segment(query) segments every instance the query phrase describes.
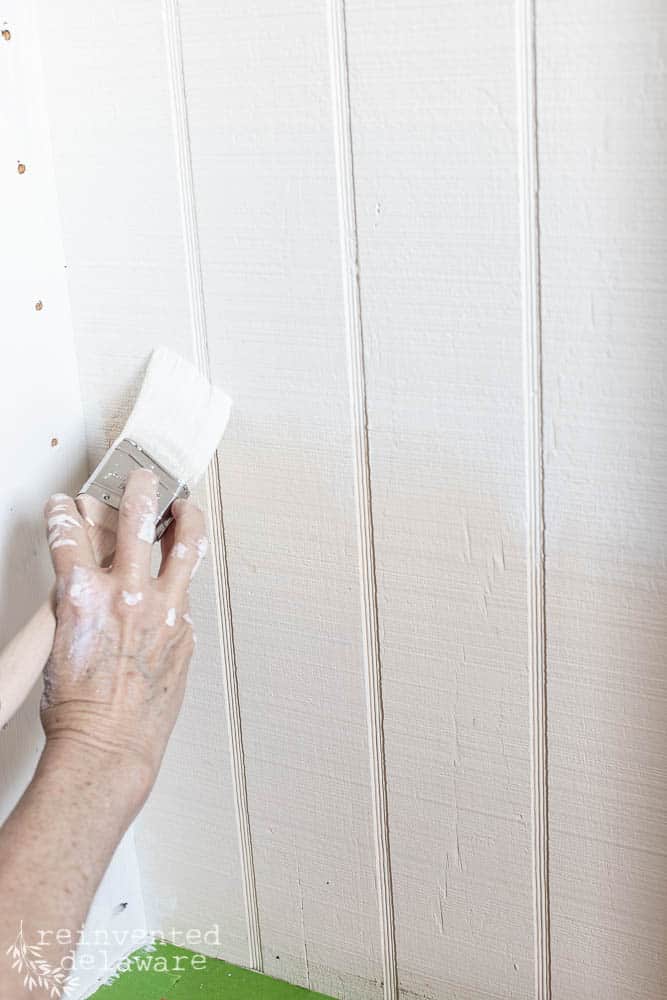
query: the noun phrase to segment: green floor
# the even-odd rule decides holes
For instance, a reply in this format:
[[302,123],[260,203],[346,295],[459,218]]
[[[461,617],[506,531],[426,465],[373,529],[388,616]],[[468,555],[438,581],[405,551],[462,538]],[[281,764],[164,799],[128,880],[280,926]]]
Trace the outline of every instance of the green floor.
[[199,968],[194,953],[167,943],[157,942],[153,951],[140,950],[134,953],[132,968],[118,976],[115,981],[100,988],[93,996],[101,1000],[200,1000],[294,1000],[332,1000],[323,995],[211,958],[206,958],[205,968]]

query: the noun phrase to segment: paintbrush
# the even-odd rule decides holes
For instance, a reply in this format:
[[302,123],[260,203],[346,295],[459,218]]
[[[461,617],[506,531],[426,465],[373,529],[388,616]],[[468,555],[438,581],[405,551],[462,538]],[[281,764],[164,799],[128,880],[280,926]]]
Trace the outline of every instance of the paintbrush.
[[[193,486],[206,470],[227,425],[232,402],[224,392],[210,383],[195,367],[167,348],[159,347],[153,351],[138,398],[122,431],[81,489],[76,501],[80,512],[89,525],[91,540],[100,565],[107,565],[113,556],[117,513],[129,472],[139,468],[151,469],[158,479],[158,502],[154,537],[159,540],[172,521],[171,505],[175,499],[188,497]],[[0,656],[0,726],[5,724],[24,700],[43,669],[51,649],[55,628],[53,592],[50,597],[5,648]]]

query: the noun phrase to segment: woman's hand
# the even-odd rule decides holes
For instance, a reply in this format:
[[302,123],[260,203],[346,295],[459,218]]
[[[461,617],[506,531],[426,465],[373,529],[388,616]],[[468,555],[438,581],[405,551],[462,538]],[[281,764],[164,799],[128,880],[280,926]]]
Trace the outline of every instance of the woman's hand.
[[52,652],[44,672],[42,719],[48,746],[65,743],[137,780],[136,797],[143,802],[157,774],[164,750],[181,705],[194,639],[187,598],[189,584],[206,550],[203,513],[193,504],[179,499],[171,508],[175,519],[162,540],[162,561],[158,577],[151,576],[151,555],[154,532],[157,480],[149,470],[138,470],[130,475],[119,512],[116,548],[111,567],[105,570],[97,565],[86,524],[72,499],[59,493],[50,499],[45,510],[50,548],[56,575],[56,631]]

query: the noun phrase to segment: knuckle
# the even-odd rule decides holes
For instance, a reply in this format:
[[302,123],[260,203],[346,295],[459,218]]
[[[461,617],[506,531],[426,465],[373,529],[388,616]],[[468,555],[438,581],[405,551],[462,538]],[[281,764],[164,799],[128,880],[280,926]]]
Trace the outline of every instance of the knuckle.
[[179,499],[172,504],[172,511],[175,517],[181,521],[183,527],[187,529],[203,527],[204,521],[204,514],[200,507],[191,500]]
[[162,622],[169,634],[178,629],[182,624],[178,603],[172,599],[164,602],[162,617]]
[[136,520],[144,513],[146,508],[145,497],[143,494],[129,494],[125,493],[119,509],[119,517],[126,521],[129,520]]
[[146,596],[142,590],[135,590],[121,589],[117,602],[117,606],[120,613],[125,617],[129,617],[134,614],[137,609],[143,611],[146,605]]
[[97,573],[92,569],[75,565],[67,576],[58,580],[56,592],[57,601],[66,607],[71,615],[78,619],[93,615],[101,609],[106,599],[106,590],[103,579],[99,578]]
[[186,539],[180,539],[174,543],[170,553],[170,559],[187,564],[193,560],[194,556],[194,551]]
[[153,542],[154,538],[155,520],[156,498],[143,492],[129,494],[125,492],[119,511],[119,527],[136,532],[138,540]]

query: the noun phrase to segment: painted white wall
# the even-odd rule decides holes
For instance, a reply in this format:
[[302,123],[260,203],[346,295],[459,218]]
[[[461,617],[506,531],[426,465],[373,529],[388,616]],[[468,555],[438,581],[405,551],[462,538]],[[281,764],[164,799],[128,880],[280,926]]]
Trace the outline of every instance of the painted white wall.
[[665,835],[667,816],[666,746],[667,556],[667,413],[665,332],[667,328],[667,200],[665,182],[667,154],[667,7],[660,1],[538,4],[538,46],[547,51],[539,65],[544,353],[547,650],[553,989],[555,998],[645,998],[666,996],[665,927],[667,920]]
[[[63,224],[63,231],[90,463],[96,462],[123,425],[138,390],[151,347],[161,342],[191,358],[193,345],[164,33],[160,5],[99,2],[68,5],[65,10],[41,2],[39,18]],[[189,693],[158,783],[135,833],[141,860],[148,927],[168,933],[220,925],[221,955],[247,965],[250,958],[239,853],[214,581],[209,563],[193,584],[192,601],[198,612],[198,649],[191,667]]]
[[[48,124],[43,100],[39,40],[31,3],[5,0],[0,5],[0,28],[11,37],[0,36],[0,125],[2,136],[0,187],[3,193],[0,233],[0,271],[2,275],[3,363],[0,369],[0,397],[2,401],[0,508],[0,649],[44,601],[53,579],[43,526],[42,507],[51,492],[76,490],[87,474],[84,426],[62,248]],[[92,906],[85,929],[85,952],[95,963],[94,969],[78,968],[78,994],[85,996],[104,966],[110,967],[131,948],[123,938],[133,929],[146,927],[134,845],[131,832],[119,847]],[[9,814],[33,773],[44,742],[38,714],[41,683],[16,715],[0,733],[0,823]]]
[[667,995],[661,946],[665,929],[665,461],[664,325],[667,10],[661,0],[552,4],[537,0],[430,3],[166,0],[74,0],[60,9],[40,1],[40,21],[82,395],[91,460],[99,455],[128,412],[150,349],[160,341],[192,357],[207,344],[215,377],[235,398],[234,417],[221,448],[222,501],[208,510],[218,543],[193,597],[200,641],[184,710],[159,781],[139,824],[138,847],[149,914],[155,925],[183,930],[220,924],[220,954],[339,997],[381,997],[653,1000]]

